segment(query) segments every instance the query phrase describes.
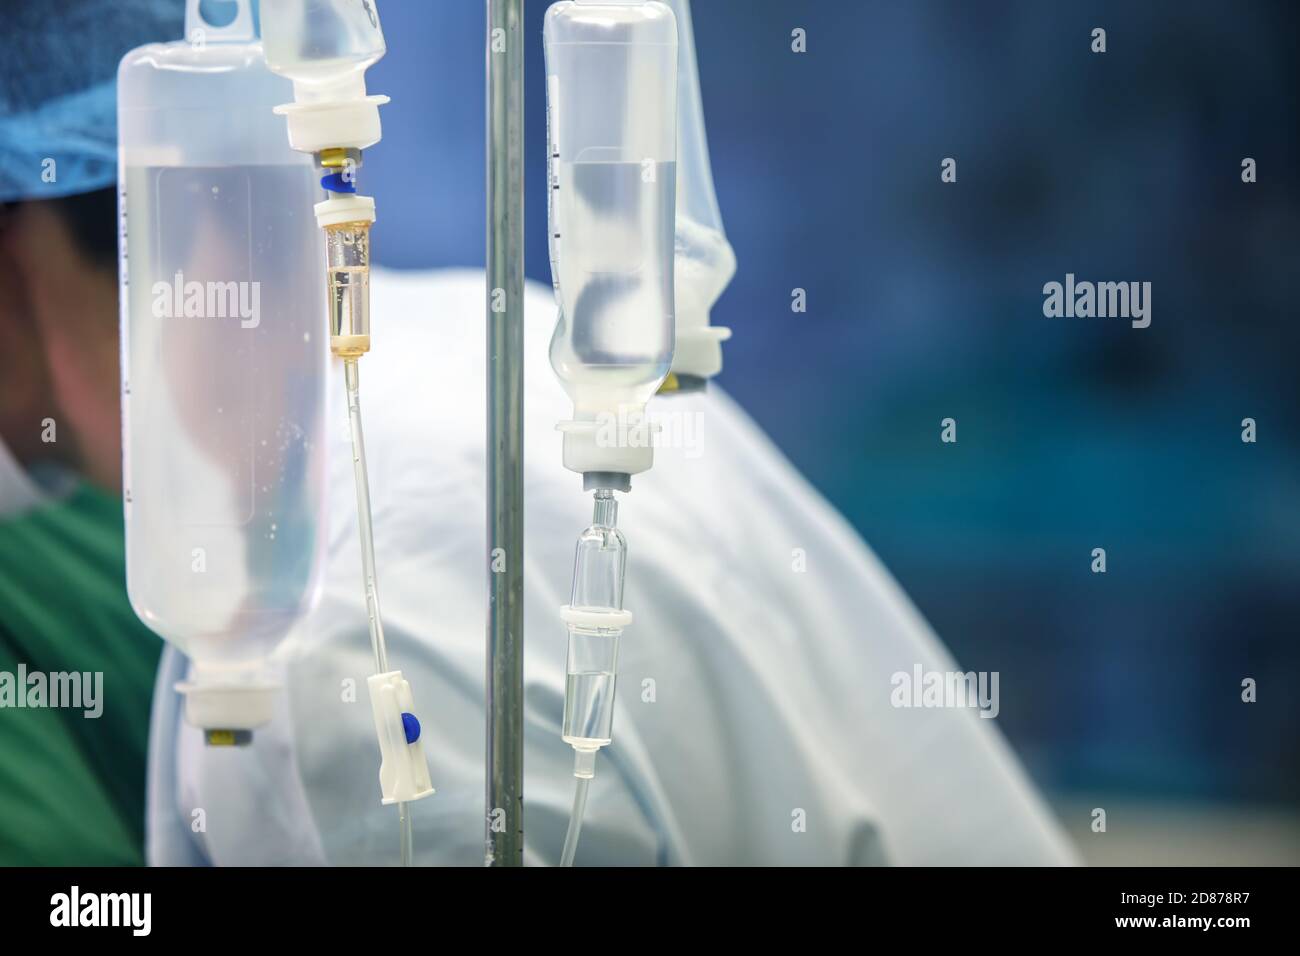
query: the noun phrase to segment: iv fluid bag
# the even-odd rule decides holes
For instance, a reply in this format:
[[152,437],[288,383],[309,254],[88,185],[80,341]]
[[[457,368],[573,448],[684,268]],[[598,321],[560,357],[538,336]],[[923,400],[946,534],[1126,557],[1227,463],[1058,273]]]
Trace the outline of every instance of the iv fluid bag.
[[544,30],[547,78],[551,267],[560,313],[550,350],[551,364],[574,403],[576,419],[644,404],[661,384],[671,365],[674,339],[673,243],[676,195],[677,31],[672,11],[655,0],[600,2],[569,0],[548,8]]
[[324,543],[323,512],[325,470],[323,428],[327,350],[321,244],[311,205],[320,197],[311,158],[291,151],[272,107],[293,97],[289,82],[270,73],[245,21],[237,42],[224,30],[208,29],[203,43],[148,44],[125,55],[118,72],[120,256],[125,524],[128,592],[134,609],[145,623],[201,665],[243,667],[263,659],[315,599]]
[[272,0],[262,5],[263,36],[267,38],[266,61],[273,71],[294,81],[296,89],[307,98],[328,99],[335,96],[346,96],[356,84],[363,81],[365,71],[385,54],[386,48],[374,0]]

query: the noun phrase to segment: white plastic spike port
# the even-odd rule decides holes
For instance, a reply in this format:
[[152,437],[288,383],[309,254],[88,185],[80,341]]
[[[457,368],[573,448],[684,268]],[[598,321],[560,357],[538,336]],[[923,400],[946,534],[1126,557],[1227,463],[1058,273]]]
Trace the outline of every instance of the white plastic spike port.
[[370,676],[367,682],[381,755],[379,777],[384,805],[421,799],[434,793],[421,743],[421,728],[412,711],[414,707],[410,686],[399,670]]

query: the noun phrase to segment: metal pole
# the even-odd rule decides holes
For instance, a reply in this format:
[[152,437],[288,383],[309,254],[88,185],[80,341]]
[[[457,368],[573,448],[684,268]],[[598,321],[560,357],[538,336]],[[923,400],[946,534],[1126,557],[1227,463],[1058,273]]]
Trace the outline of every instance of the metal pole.
[[523,0],[487,0],[487,147],[487,482],[489,591],[486,690],[486,864],[490,866],[523,865],[523,547],[524,525],[523,478],[523,338],[524,218],[523,189],[524,93]]

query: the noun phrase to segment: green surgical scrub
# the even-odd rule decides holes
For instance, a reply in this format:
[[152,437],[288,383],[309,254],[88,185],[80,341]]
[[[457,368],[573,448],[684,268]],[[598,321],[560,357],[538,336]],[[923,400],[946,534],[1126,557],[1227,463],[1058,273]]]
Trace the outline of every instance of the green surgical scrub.
[[[162,641],[137,620],[128,602],[125,586],[122,503],[120,499],[83,483],[68,497],[12,517],[0,519],[0,865],[140,865],[143,861],[147,741],[151,696]],[[17,707],[18,696],[31,703],[32,674],[102,673],[98,718],[86,717],[86,699],[81,708]],[[15,687],[22,664],[28,673],[27,688]]]

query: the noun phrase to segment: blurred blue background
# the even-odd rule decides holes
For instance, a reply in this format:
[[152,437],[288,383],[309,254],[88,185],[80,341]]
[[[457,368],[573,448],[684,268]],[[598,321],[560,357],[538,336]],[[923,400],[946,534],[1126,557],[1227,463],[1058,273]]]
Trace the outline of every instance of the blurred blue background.
[[[1300,277],[1297,173],[1297,7],[1282,3],[875,3],[696,0],[694,16],[718,199],[740,268],[713,321],[735,328],[721,381],[878,552],[966,668],[1002,672],[1002,727],[1041,786],[1091,805],[1094,795],[1250,804],[1289,813],[1300,801],[1300,650],[1300,471],[1295,284]],[[483,3],[472,0],[381,4],[390,53],[371,73],[371,89],[390,94],[383,144],[367,154],[366,182],[384,211],[380,259],[401,268],[482,264],[484,247]],[[547,283],[542,0],[527,2],[528,276]],[[1070,272],[1082,279],[1151,281],[1153,324],[1141,331],[1118,319],[1045,319],[1042,286]],[[942,418],[957,419],[959,443],[939,442]],[[957,159],[958,182],[940,183],[940,160]],[[1258,443],[1241,442],[1241,419],[1258,420]],[[1242,184],[1241,160],[1257,159],[1259,182]],[[807,30],[808,53],[790,52],[792,28]],[[1107,53],[1090,52],[1091,29],[1107,29]],[[1258,703],[1240,702],[1244,677],[1258,680]],[[807,289],[808,313],[791,313],[793,288]],[[1090,572],[1095,547],[1107,549],[1107,574]]]

